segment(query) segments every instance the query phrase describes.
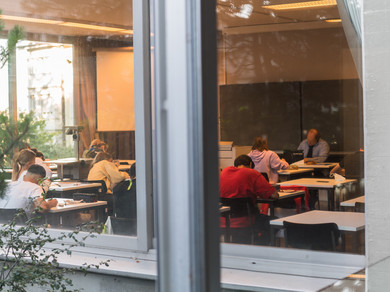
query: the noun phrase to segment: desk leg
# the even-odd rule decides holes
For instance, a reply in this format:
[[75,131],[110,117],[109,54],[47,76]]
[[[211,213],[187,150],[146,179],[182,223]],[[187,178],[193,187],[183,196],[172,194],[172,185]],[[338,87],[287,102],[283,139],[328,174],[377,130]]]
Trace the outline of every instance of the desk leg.
[[270,244],[271,246],[275,246],[275,226],[274,228],[271,224],[270,229]]
[[270,214],[271,218],[274,218],[274,214],[275,210],[274,211],[275,206],[274,208],[274,202],[270,202],[269,205],[270,210]]
[[334,189],[329,189],[328,192],[328,209],[329,211],[333,211],[335,206],[334,203],[334,199],[335,195],[333,194],[335,194]]

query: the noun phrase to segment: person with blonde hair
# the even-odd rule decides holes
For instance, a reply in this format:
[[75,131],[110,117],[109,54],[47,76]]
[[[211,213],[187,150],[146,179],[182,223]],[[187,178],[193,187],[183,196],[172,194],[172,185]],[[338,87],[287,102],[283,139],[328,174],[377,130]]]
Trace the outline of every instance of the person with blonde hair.
[[20,151],[14,156],[14,159],[12,165],[12,181],[15,181],[21,178],[21,180],[26,173],[28,168],[35,163],[36,156],[34,152],[28,149],[24,149]]
[[91,141],[89,149],[85,150],[82,156],[84,157],[82,158],[95,158],[95,157],[98,153],[107,151],[107,146],[105,142],[99,139],[95,139]]
[[120,182],[126,179],[129,179],[129,175],[127,172],[123,172],[119,171],[118,167],[114,163],[112,157],[109,153],[105,152],[99,152],[95,157],[92,163],[92,166],[89,172],[88,176],[88,180],[104,180],[106,184],[107,189],[107,193],[112,193],[115,186]]
[[251,158],[255,165],[254,169],[261,173],[267,173],[269,180],[269,184],[274,184],[278,182],[279,178],[277,171],[286,169],[290,166],[284,159],[280,159],[278,155],[274,152],[268,149],[268,144],[267,139],[260,137],[256,137],[253,144],[252,149],[248,155]]

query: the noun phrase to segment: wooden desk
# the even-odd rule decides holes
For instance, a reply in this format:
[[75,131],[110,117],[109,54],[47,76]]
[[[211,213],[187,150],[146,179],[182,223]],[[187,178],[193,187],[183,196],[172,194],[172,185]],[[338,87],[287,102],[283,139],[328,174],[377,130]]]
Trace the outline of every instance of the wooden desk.
[[291,186],[295,185],[310,188],[308,189],[326,190],[328,195],[328,210],[335,210],[335,205],[338,210],[340,199],[338,195],[335,202],[335,189],[341,187],[354,183],[356,183],[356,180],[350,180],[352,179],[341,181],[337,181],[334,179],[310,178],[302,178],[300,179],[292,180],[279,183],[280,186]]
[[265,203],[269,204],[270,210],[270,214],[273,218],[274,214],[274,210],[275,206],[274,205],[275,203],[285,199],[291,199],[300,197],[304,198],[305,192],[306,191],[292,191],[294,192],[286,191],[280,191],[279,193],[278,191],[279,197],[278,199],[267,199],[257,198],[256,202],[259,203]]
[[297,168],[299,169],[294,170],[296,169],[279,170],[278,172],[279,176],[279,179],[281,182],[289,180],[294,179],[300,178],[304,176],[312,176],[313,171],[314,173],[314,168]]
[[98,193],[102,186],[101,183],[89,183],[85,182],[65,181],[62,181],[58,182],[53,182],[50,186],[48,193],[48,197],[55,197],[57,196],[61,198],[72,198],[73,193],[77,192],[90,193],[88,192],[94,193]]
[[[332,223],[336,223],[340,231],[347,232],[353,232],[354,239],[353,246],[353,251],[357,251],[359,246],[359,242],[358,231],[365,231],[365,214],[361,213],[351,212],[345,212],[325,211],[316,210],[307,212],[274,220],[270,221],[271,229],[276,228],[283,228],[283,221],[293,222],[294,223],[309,224]],[[271,244],[275,244],[274,236],[271,236],[271,240]],[[271,235],[275,233],[271,230]]]
[[[104,212],[107,202],[105,201],[100,201],[88,203],[82,203],[66,204],[66,201],[74,201],[72,200],[60,198],[56,198],[58,201],[58,205],[55,207],[51,208],[48,212],[44,213],[46,223],[49,223],[56,226],[63,226],[63,216],[72,214],[77,213],[81,211],[88,210],[95,210],[97,215],[96,221],[102,222],[104,216]],[[71,222],[70,226],[74,226],[73,222]],[[62,204],[65,204],[62,206],[58,206]]]

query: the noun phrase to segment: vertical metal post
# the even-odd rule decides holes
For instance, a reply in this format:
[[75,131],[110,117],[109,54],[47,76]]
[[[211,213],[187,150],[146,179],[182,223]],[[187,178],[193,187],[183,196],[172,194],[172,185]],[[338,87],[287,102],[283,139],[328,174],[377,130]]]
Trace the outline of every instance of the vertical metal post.
[[184,1],[178,0],[155,1],[155,19],[156,83],[157,188],[158,256],[158,291],[219,291],[218,184],[217,123],[217,97],[215,1],[197,0]]

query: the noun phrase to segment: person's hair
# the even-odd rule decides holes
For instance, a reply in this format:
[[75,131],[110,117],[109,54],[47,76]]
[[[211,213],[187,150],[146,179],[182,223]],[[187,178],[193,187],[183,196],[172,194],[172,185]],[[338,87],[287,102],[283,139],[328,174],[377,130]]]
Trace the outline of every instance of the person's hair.
[[99,152],[95,157],[92,163],[91,167],[97,163],[103,160],[108,160],[112,159],[112,155],[106,152]]
[[31,148],[30,150],[34,152],[36,156],[37,157],[42,159],[43,160],[44,160],[44,156],[42,152],[38,151],[37,148]]
[[12,165],[12,180],[15,181],[19,178],[20,173],[23,167],[29,163],[34,162],[35,162],[35,158],[36,156],[34,152],[28,149],[23,149],[15,155]]
[[252,168],[254,167],[254,164],[251,158],[247,155],[241,155],[237,157],[234,162],[234,166],[237,167],[241,165]]
[[136,177],[136,163],[133,163],[130,168],[129,173],[131,179],[137,178]]
[[315,133],[315,138],[317,142],[319,141],[321,137],[319,132],[318,130],[313,128],[314,129],[311,129],[307,132],[310,133]]
[[46,176],[46,172],[44,168],[40,165],[36,164],[33,164],[28,168],[27,173],[34,174],[32,175],[37,175],[42,178],[44,178]]
[[252,148],[252,150],[256,150],[261,151],[268,150],[268,143],[266,138],[258,137],[257,136],[254,140]]
[[93,139],[95,140],[92,140],[90,144],[90,148],[95,148],[96,146],[105,145],[106,145],[105,142],[101,141],[103,140],[97,139]]

